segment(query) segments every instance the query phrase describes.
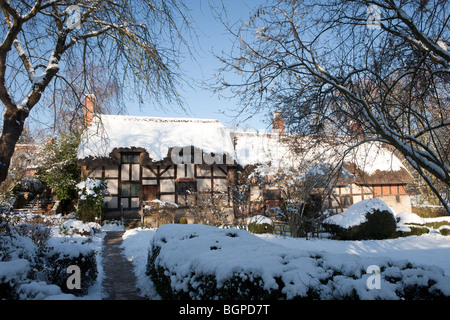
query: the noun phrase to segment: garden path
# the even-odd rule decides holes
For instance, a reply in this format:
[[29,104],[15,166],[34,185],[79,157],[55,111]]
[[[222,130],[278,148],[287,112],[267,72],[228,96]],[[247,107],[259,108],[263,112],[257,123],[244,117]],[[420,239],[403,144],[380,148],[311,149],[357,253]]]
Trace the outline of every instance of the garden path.
[[125,258],[120,247],[124,231],[108,231],[103,241],[102,260],[105,277],[103,281],[103,300],[143,300],[144,298],[139,295],[139,290],[136,286],[136,278],[133,269],[133,264]]

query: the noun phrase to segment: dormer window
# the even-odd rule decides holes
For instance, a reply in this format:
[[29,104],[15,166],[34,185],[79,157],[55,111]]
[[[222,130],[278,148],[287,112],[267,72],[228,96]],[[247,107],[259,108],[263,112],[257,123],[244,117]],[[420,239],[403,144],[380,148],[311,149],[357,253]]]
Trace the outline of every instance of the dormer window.
[[121,156],[121,160],[122,164],[127,163],[139,163],[140,153],[122,153]]

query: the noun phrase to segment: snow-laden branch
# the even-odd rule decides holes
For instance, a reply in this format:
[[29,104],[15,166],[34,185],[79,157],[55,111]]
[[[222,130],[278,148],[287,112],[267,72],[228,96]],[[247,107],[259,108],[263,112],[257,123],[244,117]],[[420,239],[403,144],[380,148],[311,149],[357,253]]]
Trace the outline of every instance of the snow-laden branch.
[[[423,45],[426,50],[432,51],[435,55],[439,56],[442,60],[439,59],[441,63],[450,63],[450,52],[445,50],[437,43],[433,41],[423,33],[419,31],[416,25],[406,13],[405,11],[400,8],[396,7],[394,9],[397,11],[398,17],[409,29],[415,37],[415,38],[410,37],[406,37],[407,40],[414,43],[418,46],[422,46]],[[395,4],[392,5],[395,6]]]
[[[396,2],[388,0],[346,1],[302,2],[301,8],[296,2],[279,2],[260,8],[254,16],[234,33],[238,42],[228,59],[222,59],[227,66],[224,70],[237,71],[244,79],[239,84],[217,79],[224,89],[230,89],[241,99],[246,109],[261,110],[262,106],[281,111],[291,127],[301,132],[334,136],[351,135],[356,144],[369,140],[381,141],[392,146],[419,169],[433,176],[445,185],[450,186],[450,165],[445,157],[447,153],[445,140],[440,133],[450,125],[445,113],[450,55],[448,48],[448,24],[450,20],[441,2],[427,12],[428,3],[424,3],[423,14],[406,15],[410,6],[419,5],[412,1]],[[366,27],[365,6],[378,5],[382,10],[381,29],[373,31]]]
[[25,51],[21,43],[18,39],[15,39],[13,43],[16,49],[20,59],[21,59],[24,66],[27,72],[29,79],[31,83],[34,83],[36,78],[35,72],[35,68],[34,68]]

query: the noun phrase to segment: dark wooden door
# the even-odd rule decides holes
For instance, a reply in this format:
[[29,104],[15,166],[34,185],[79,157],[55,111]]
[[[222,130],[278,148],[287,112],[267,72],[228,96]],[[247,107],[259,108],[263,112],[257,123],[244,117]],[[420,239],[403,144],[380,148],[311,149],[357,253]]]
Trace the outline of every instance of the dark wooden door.
[[152,185],[144,185],[143,188],[143,201],[149,201],[154,200],[156,199],[157,187],[158,186]]

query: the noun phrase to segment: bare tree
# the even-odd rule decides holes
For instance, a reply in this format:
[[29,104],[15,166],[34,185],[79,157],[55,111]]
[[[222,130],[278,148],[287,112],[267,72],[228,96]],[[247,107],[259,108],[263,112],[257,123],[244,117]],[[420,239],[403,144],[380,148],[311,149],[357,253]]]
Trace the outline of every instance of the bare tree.
[[189,27],[187,11],[183,3],[177,0],[164,1],[160,0],[117,1],[101,0],[92,1],[34,0],[9,1],[0,0],[3,17],[0,27],[2,38],[0,45],[0,99],[4,107],[3,126],[0,142],[0,182],[5,180],[15,145],[23,130],[25,121],[34,107],[40,102],[44,92],[51,91],[58,87],[58,82],[64,82],[69,86],[76,85],[59,70],[84,69],[94,62],[116,81],[120,87],[137,94],[141,102],[150,100],[157,102],[164,100],[180,103],[180,99],[177,89],[179,78],[176,72],[179,44],[186,44],[182,37],[184,28]]
[[221,90],[230,90],[242,99],[242,107],[238,112],[256,113],[265,110],[281,110],[285,116],[289,130],[294,133],[342,137],[341,142],[352,148],[368,141],[380,141],[391,146],[400,153],[440,200],[441,204],[450,212],[450,206],[438,190],[436,181],[445,186],[450,186],[450,166],[448,152],[450,126],[449,111],[450,47],[449,8],[448,1],[442,0],[427,1],[411,0],[394,1],[388,0],[362,1],[351,0],[341,1],[316,1],[287,0],[283,1],[269,1],[266,5],[259,7],[251,17],[236,28],[230,26],[229,30],[236,36],[236,44],[229,55],[220,57],[225,65],[224,70],[237,72],[241,80],[236,80],[235,74],[230,81],[225,73],[220,76],[217,88]]
[[228,223],[228,217],[227,213],[225,209],[227,202],[227,193],[218,191],[215,192],[211,190],[206,190],[202,191],[190,192],[187,198],[188,208],[187,210],[191,213],[194,218],[196,223],[200,223],[205,224],[218,226],[219,225],[223,225]]
[[72,69],[66,70],[57,75],[65,80],[58,83],[53,88],[53,94],[43,101],[44,105],[48,100],[48,108],[45,109],[52,113],[47,124],[52,125],[52,129],[62,135],[83,130],[86,110],[86,91],[93,98],[95,106],[95,113],[100,114],[120,114],[126,111],[126,105],[122,98],[123,91],[118,82],[108,76],[105,69],[93,62],[88,65]]

